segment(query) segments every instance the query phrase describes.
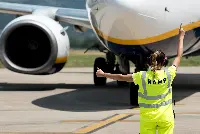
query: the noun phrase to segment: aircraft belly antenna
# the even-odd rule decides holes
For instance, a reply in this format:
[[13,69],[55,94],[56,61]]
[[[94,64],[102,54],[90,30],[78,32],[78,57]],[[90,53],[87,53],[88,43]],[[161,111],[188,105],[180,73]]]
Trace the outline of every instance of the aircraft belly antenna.
[[166,7],[165,6],[165,11],[168,12],[169,12],[168,8]]

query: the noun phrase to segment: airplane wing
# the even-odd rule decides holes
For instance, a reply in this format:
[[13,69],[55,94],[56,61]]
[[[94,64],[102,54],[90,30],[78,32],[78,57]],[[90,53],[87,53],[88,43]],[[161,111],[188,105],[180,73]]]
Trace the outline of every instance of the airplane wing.
[[38,9],[42,9],[49,8],[56,9],[56,12],[55,17],[57,21],[62,22],[66,22],[71,24],[76,25],[82,26],[87,28],[91,28],[90,22],[89,22],[87,10],[82,9],[64,8],[58,7],[42,6],[36,5],[22,4],[14,3],[0,2],[0,13],[10,14],[17,15],[25,15],[33,13],[34,11]]

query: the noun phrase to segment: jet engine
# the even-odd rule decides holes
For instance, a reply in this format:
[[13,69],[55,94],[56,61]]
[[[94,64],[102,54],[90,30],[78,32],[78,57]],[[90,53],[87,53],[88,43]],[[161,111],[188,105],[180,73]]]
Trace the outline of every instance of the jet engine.
[[0,41],[0,58],[3,65],[10,70],[19,73],[38,75],[52,74],[57,72],[61,70],[64,66],[67,61],[67,59],[69,52],[70,44],[69,40],[68,35],[63,29],[63,28],[59,23],[52,19],[46,16],[41,15],[37,15],[31,14],[32,15],[27,15],[19,17],[11,21],[3,30],[1,34]]

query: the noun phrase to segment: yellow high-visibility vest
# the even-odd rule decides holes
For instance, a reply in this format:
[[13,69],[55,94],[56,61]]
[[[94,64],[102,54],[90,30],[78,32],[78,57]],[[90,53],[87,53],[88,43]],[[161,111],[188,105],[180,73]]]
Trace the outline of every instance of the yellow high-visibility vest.
[[154,73],[151,70],[147,71],[143,71],[136,73],[133,74],[134,82],[139,85],[138,96],[138,101],[140,108],[140,118],[144,120],[153,121],[170,119],[173,120],[173,115],[172,102],[172,87],[171,85],[174,78],[176,74],[176,69],[173,65],[167,69],[158,71],[156,73],[155,78],[153,78]]

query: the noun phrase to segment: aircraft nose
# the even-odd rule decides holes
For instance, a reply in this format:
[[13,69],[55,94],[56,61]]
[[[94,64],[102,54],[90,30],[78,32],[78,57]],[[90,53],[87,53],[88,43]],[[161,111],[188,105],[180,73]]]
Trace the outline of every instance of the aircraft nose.
[[[88,0],[88,5],[87,5],[92,25],[93,25],[94,29],[98,35],[104,42],[108,47],[109,43],[108,42],[116,44],[125,45],[139,45],[149,43],[142,39],[144,39],[148,37],[151,37],[153,32],[155,33],[157,31],[149,30],[144,31],[140,29],[146,29],[150,28],[148,26],[155,23],[155,20],[150,18],[150,19],[145,16],[141,16],[140,14],[143,14],[142,15],[146,12],[147,8],[146,9],[147,5],[148,4],[146,0]],[[103,4],[99,2],[104,2]]]

